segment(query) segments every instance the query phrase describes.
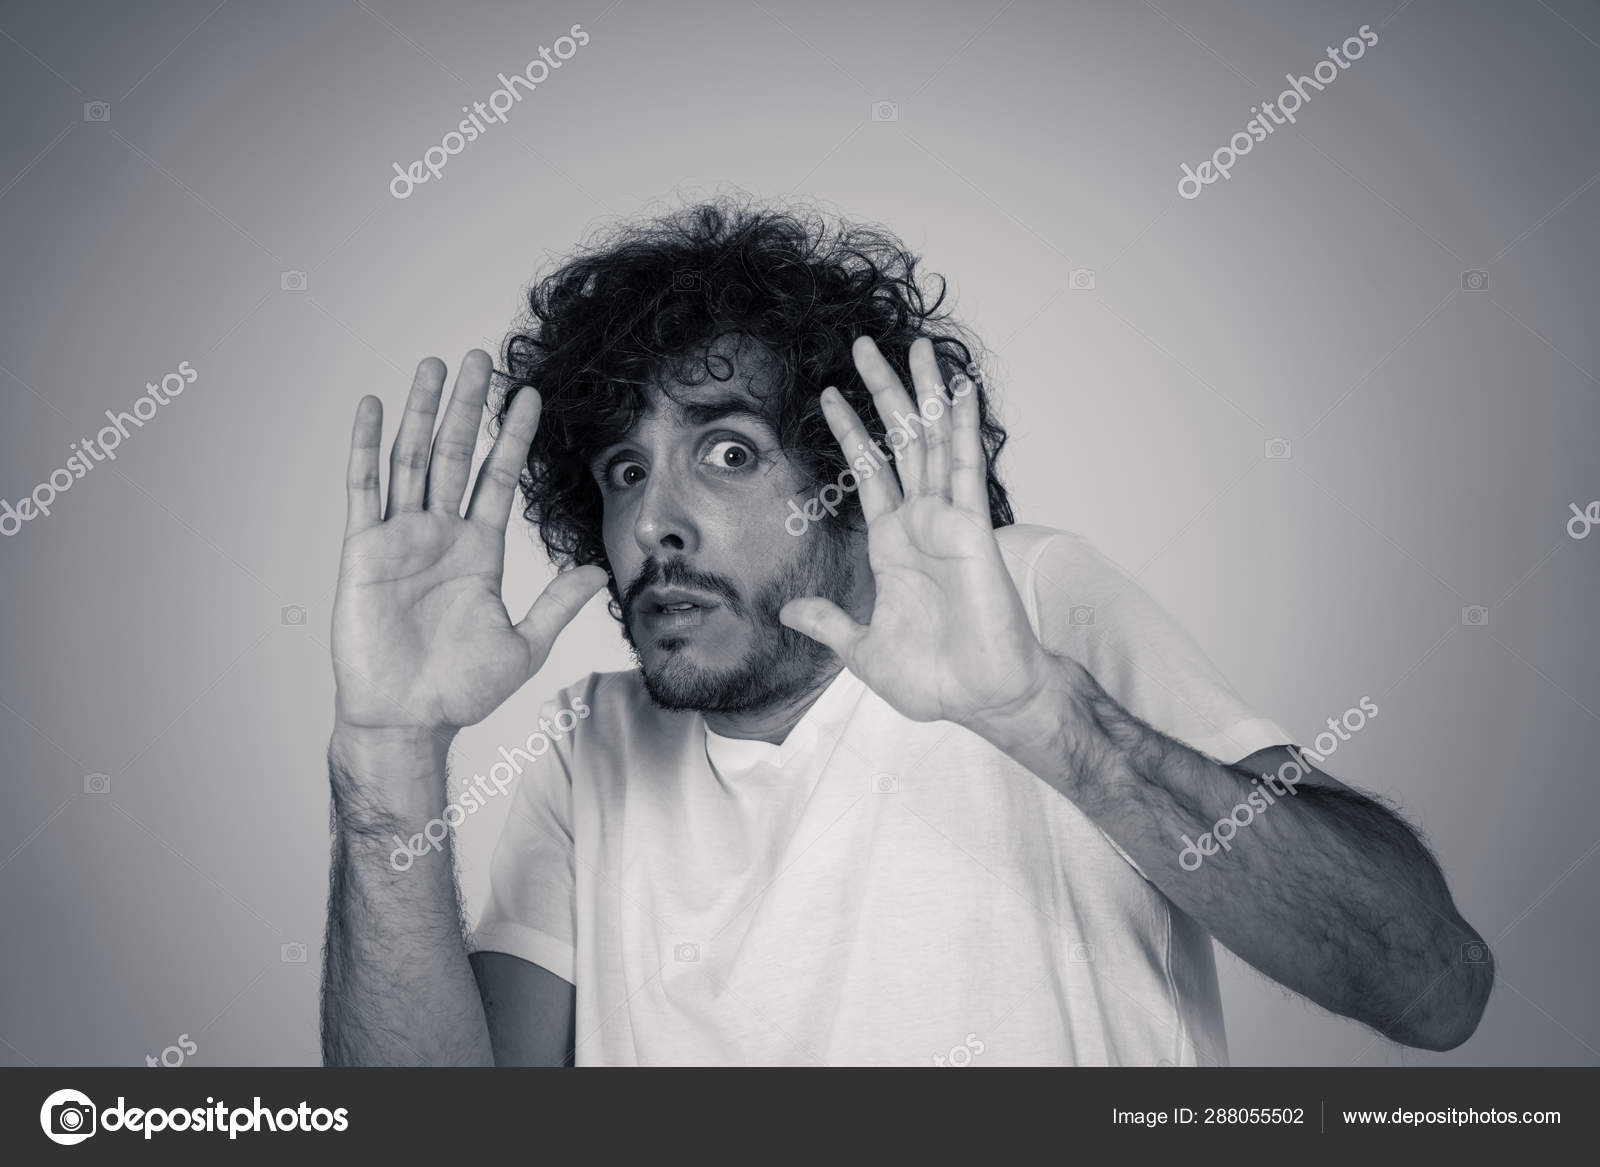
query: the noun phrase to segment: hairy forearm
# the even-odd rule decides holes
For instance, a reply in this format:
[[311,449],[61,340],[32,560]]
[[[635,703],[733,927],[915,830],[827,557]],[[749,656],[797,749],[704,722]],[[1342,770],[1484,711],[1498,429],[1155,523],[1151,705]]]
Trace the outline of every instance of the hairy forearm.
[[[400,871],[391,862],[396,837],[407,840],[444,809],[443,748],[388,757],[340,747],[337,737],[329,756],[334,805],[334,838],[322,1005],[323,1054],[328,1065],[490,1065],[493,1061],[484,1009],[468,960],[451,850],[428,851]],[[371,774],[387,767],[381,787]]]
[[[989,737],[1076,804],[1136,861],[1160,890],[1234,952],[1267,975],[1325,1007],[1364,1022],[1398,1042],[1447,1049],[1471,1034],[1492,983],[1492,964],[1462,960],[1463,945],[1482,941],[1457,913],[1439,869],[1412,830],[1378,803],[1346,788],[1308,781],[1268,801],[1253,775],[1225,766],[1159,733],[1127,712],[1075,663],[1061,657],[1047,702]],[[1180,860],[1185,842],[1209,831],[1255,793],[1260,811],[1221,849],[1188,870]]]

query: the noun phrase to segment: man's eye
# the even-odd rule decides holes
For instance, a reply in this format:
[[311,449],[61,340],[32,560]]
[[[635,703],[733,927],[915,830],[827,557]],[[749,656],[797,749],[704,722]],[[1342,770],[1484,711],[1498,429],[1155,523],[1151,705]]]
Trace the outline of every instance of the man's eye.
[[704,460],[717,469],[728,470],[745,469],[755,462],[756,458],[753,450],[745,443],[730,439],[724,439],[714,443],[707,452]]
[[614,488],[624,488],[636,485],[643,480],[645,473],[644,467],[639,463],[631,460],[618,460],[607,467],[605,476],[608,485]]

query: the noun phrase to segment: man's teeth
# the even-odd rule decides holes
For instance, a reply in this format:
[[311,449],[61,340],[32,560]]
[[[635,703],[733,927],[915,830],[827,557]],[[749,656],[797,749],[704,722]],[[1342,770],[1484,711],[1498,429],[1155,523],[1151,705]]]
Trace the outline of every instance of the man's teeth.
[[664,611],[684,611],[692,609],[699,605],[689,602],[681,602],[677,603],[659,605],[660,609]]

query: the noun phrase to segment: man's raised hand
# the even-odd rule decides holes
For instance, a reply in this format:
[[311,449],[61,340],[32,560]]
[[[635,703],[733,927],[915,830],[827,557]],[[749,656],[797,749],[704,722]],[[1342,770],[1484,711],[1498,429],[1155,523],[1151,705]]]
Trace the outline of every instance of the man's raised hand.
[[542,666],[557,635],[607,580],[603,569],[589,565],[566,572],[554,579],[519,623],[513,623],[501,598],[506,530],[518,480],[539,420],[540,400],[530,387],[517,392],[500,432],[475,484],[463,518],[461,508],[493,368],[489,354],[474,349],[465,355],[437,437],[433,431],[447,373],[443,362],[430,356],[419,364],[391,454],[387,507],[379,494],[382,405],[376,397],[364,396],[357,406],[349,457],[347,522],[333,614],[332,645],[337,690],[336,732],[371,736],[393,731],[447,735],[487,717]]
[[947,719],[976,729],[1027,701],[1047,679],[1049,656],[1033,632],[992,530],[976,388],[970,382],[947,395],[931,342],[920,338],[910,347],[910,365],[921,409],[915,407],[900,380],[870,338],[855,342],[853,357],[881,419],[891,431],[909,421],[915,428],[895,450],[895,475],[876,467],[869,433],[836,388],[825,389],[821,399],[825,417],[858,481],[876,595],[869,625],[863,626],[830,601],[815,596],[790,601],[779,614],[782,622],[831,647],[854,673],[902,714],[917,720]]

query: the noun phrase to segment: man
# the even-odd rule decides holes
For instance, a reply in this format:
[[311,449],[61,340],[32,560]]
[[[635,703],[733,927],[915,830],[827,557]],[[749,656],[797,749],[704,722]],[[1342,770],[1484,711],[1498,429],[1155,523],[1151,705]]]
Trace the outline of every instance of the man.
[[[1456,911],[1437,866],[1404,822],[1319,769],[1282,729],[1244,704],[1161,609],[1077,536],[1016,524],[993,465],[1005,439],[964,335],[917,279],[916,260],[888,234],[775,211],[713,204],[633,228],[577,257],[532,290],[529,327],[507,340],[499,435],[461,512],[491,361],[467,354],[436,437],[445,367],[421,363],[391,453],[387,509],[378,493],[381,405],[363,397],[356,414],[333,645],[338,698],[330,752],[335,838],[324,991],[324,1052],[329,1063],[606,1064],[1220,1064],[1227,1059],[1210,938],[1293,990],[1407,1045],[1448,1050],[1474,1031],[1494,978],[1485,947]],[[521,771],[474,943],[464,939],[447,836],[445,751],[457,730],[485,718],[540,668],[561,628],[604,585],[639,669],[587,678],[547,704],[525,749],[501,753]],[[548,550],[566,570],[516,624],[500,600],[505,525],[519,479]]]

